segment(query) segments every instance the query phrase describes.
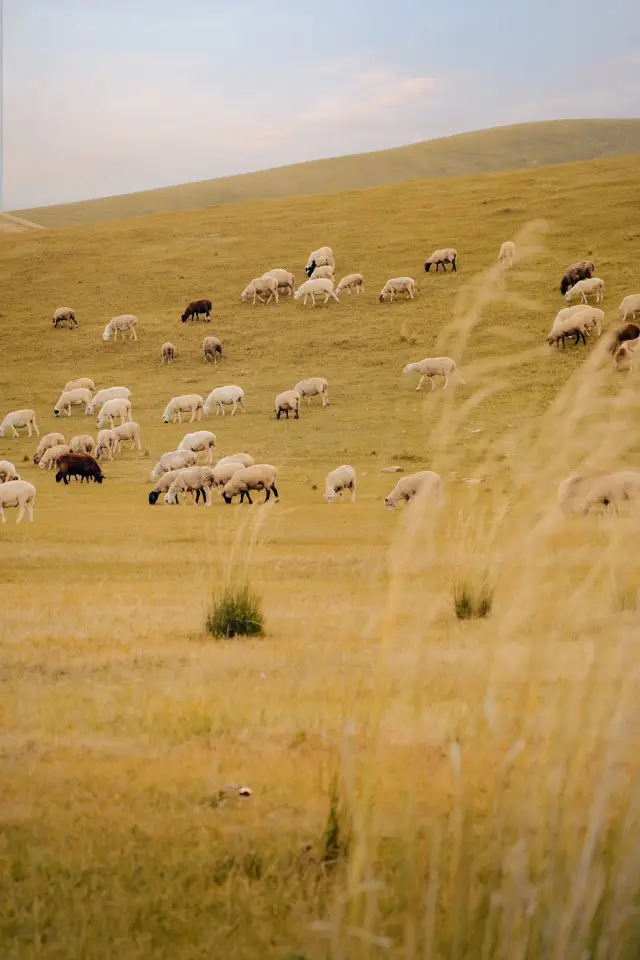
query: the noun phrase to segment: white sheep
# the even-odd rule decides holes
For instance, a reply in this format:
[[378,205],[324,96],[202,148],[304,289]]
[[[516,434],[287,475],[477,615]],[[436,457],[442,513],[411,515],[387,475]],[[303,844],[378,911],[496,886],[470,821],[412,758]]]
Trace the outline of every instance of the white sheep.
[[173,363],[176,357],[176,349],[174,345],[169,342],[165,342],[161,348],[161,364],[168,364]]
[[234,460],[226,458],[224,462],[219,462],[213,469],[214,478],[213,485],[217,487],[224,487],[238,470],[244,469],[248,466],[252,466],[253,464],[246,464],[238,460]]
[[414,300],[413,292],[415,285],[415,280],[409,277],[401,277],[389,279],[382,289],[378,301],[383,302],[388,295],[391,303],[400,293],[406,293],[408,299]]
[[78,325],[74,310],[69,307],[63,306],[56,309],[53,316],[52,321],[54,327],[62,326],[68,323],[70,327],[77,327]]
[[455,361],[448,357],[439,357],[437,358],[426,358],[421,361],[407,364],[403,371],[403,375],[407,376],[414,372],[420,373],[420,379],[416,390],[420,390],[425,379],[428,378],[431,383],[431,391],[435,386],[434,378],[440,376],[444,377],[444,384],[443,389],[447,388],[449,377],[455,376],[462,385],[466,383],[457,368]]
[[304,297],[303,304],[306,305],[308,297],[311,297],[312,304],[315,308],[315,296],[325,295],[324,303],[326,304],[331,296],[336,302],[341,303],[334,290],[334,286],[332,280],[323,278],[312,280],[307,280],[298,287],[294,298],[298,300]]
[[501,246],[498,258],[503,267],[510,268],[513,264],[516,249],[515,244],[511,241],[504,241]]
[[565,342],[565,338],[574,336],[576,345],[581,338],[585,346],[588,333],[588,323],[582,319],[581,312],[562,319],[553,326],[547,337],[547,341],[551,347],[554,343],[558,346],[561,342],[564,350]]
[[11,480],[21,479],[13,463],[7,460],[0,460],[0,483],[4,483]]
[[431,265],[436,264],[436,272],[440,271],[438,266],[443,265],[443,271],[446,272],[446,263],[451,263],[453,272],[456,272],[457,252],[454,248],[442,248],[442,249],[434,251],[425,263],[425,271],[430,272]]
[[353,289],[358,294],[364,291],[364,285],[363,276],[358,273],[354,273],[343,277],[339,282],[336,288],[336,293],[340,293],[345,289],[350,295]]
[[580,315],[585,322],[587,330],[595,327],[598,338],[601,334],[605,316],[604,312],[600,308],[585,306],[584,302],[574,306],[561,309],[556,316],[553,325],[554,330],[560,325],[569,317]]
[[197,465],[197,456],[195,452],[184,450],[177,450],[168,452],[162,455],[151,473],[151,480],[156,482],[162,474],[171,470],[179,470]]
[[216,416],[225,414],[224,405],[232,405],[231,415],[233,416],[238,405],[244,413],[245,412],[244,399],[244,393],[243,389],[236,385],[229,385],[221,387],[214,388],[208,396],[205,403],[204,408],[205,415],[209,415],[215,405],[216,410]]
[[103,341],[109,341],[113,335],[114,343],[117,339],[118,334],[121,334],[121,339],[125,340],[125,333],[130,333],[129,339],[138,340],[136,331],[137,319],[134,315],[122,315],[115,317],[107,324],[103,333]]
[[587,299],[588,295],[596,294],[596,303],[604,299],[604,281],[598,278],[593,277],[580,280],[571,287],[565,294],[565,299],[568,304],[577,296],[581,299],[582,303],[587,304]]
[[65,437],[60,433],[55,432],[47,434],[43,437],[41,439],[33,456],[33,462],[37,465],[44,452],[51,447],[56,445],[65,443]]
[[70,446],[70,452],[75,453],[83,453],[92,454],[95,444],[93,438],[89,435],[77,435],[71,439],[69,446]]
[[13,438],[18,440],[19,436],[18,430],[24,428],[28,429],[28,437],[32,437],[32,432],[35,431],[36,435],[40,436],[35,417],[34,411],[30,409],[22,409],[8,413],[0,424],[0,437],[4,437],[6,429],[11,429]]
[[443,491],[441,478],[437,473],[430,471],[421,471],[401,478],[392,491],[385,499],[385,505],[392,510],[402,500],[409,501],[421,492],[433,498],[439,507],[443,502]]
[[289,420],[289,412],[294,412],[294,419],[299,419],[299,414],[301,395],[297,390],[293,389],[282,392],[275,397],[275,407],[276,419],[279,420],[283,412]]
[[174,470],[169,470],[162,474],[155,485],[149,493],[148,498],[150,504],[152,505],[156,503],[162,493],[166,493],[170,488],[175,479],[184,468]]
[[[257,299],[267,304],[273,299],[278,302],[279,298],[278,291],[278,280],[272,276],[264,276],[253,279],[242,292],[241,297],[242,302],[246,302],[252,296],[254,306]],[[267,296],[267,300],[263,300],[263,294]]]
[[619,307],[619,311],[622,321],[625,321],[630,314],[632,319],[635,319],[636,314],[640,313],[640,294],[632,294],[624,297]]
[[196,453],[202,452],[206,452],[205,464],[209,464],[213,463],[213,453],[216,441],[216,435],[210,431],[198,431],[184,436],[178,447],[179,450],[190,450]]
[[131,389],[120,386],[113,387],[105,388],[98,391],[92,399],[91,407],[88,413],[91,415],[101,408],[104,403],[110,400],[120,398],[131,399]]
[[251,455],[244,453],[237,453],[222,458],[216,463],[216,467],[234,462],[238,462],[246,467],[255,465],[255,460]]
[[141,433],[139,424],[133,421],[124,422],[117,426],[113,427],[113,431],[117,439],[117,447],[119,452],[122,442],[130,442],[132,451],[134,449],[142,450]]
[[92,392],[87,388],[80,387],[67,391],[63,391],[55,405],[54,410],[54,414],[57,418],[63,411],[69,417],[71,417],[71,406],[84,404],[86,414],[90,412],[92,405]]
[[311,274],[309,278],[310,280],[321,279],[328,279],[334,281],[335,268],[331,265],[327,264],[322,266],[316,266]]
[[113,429],[103,429],[98,432],[96,440],[95,459],[100,461],[105,455],[109,461],[113,461],[115,453],[119,452],[119,443],[117,435]]
[[177,396],[171,399],[163,412],[162,419],[164,423],[175,422],[182,422],[181,413],[191,413],[190,422],[201,419],[204,407],[204,403],[203,399],[200,395],[193,394]]
[[310,406],[312,396],[321,396],[323,408],[329,405],[328,383],[326,379],[319,377],[313,377],[301,381],[296,384],[293,389],[300,394],[301,398],[306,397]]
[[279,495],[275,484],[277,476],[277,468],[267,464],[258,464],[237,470],[223,488],[222,495],[226,503],[231,503],[234,497],[240,493],[240,503],[246,498],[251,505],[250,490],[266,490],[265,503],[269,500],[272,491],[277,502]]
[[204,363],[212,360],[217,364],[217,353],[222,357],[223,350],[221,341],[216,336],[209,336],[204,338],[202,346],[204,359]]
[[602,507],[610,507],[615,511],[624,502],[640,502],[640,473],[633,471],[619,471],[611,473],[596,473],[589,475],[574,475],[561,482],[558,489],[558,503],[561,510],[565,515],[576,513],[585,515],[595,508]]
[[115,418],[119,417],[122,424],[132,420],[132,407],[130,401],[124,398],[117,398],[104,402],[96,419],[96,423],[99,428],[104,428],[108,422],[110,428],[113,429]]
[[265,271],[264,276],[274,278],[277,282],[278,288],[278,292],[287,291],[290,298],[295,292],[295,279],[293,274],[286,270],[278,268]]
[[338,499],[343,500],[343,490],[348,488],[351,492],[351,498],[353,503],[356,499],[356,474],[354,469],[349,465],[342,465],[329,473],[326,478],[325,497],[330,504]]
[[9,481],[0,485],[0,514],[3,523],[6,523],[6,518],[4,512],[4,507],[18,507],[19,511],[16,523],[19,523],[22,519],[26,508],[28,515],[29,521],[33,521],[34,517],[33,510],[33,504],[36,493],[36,489],[34,485],[22,479],[18,479]]
[[[164,497],[164,501],[168,505],[179,503],[179,494],[191,492],[197,502],[200,493],[204,494],[205,506],[210,507],[212,503],[211,496],[211,489],[214,484],[214,468],[206,466],[197,466],[180,470]],[[187,504],[184,498],[183,505]]]
[[43,470],[51,470],[55,468],[59,457],[68,454],[72,452],[70,445],[62,444],[48,448],[43,454],[39,461],[38,467]]
[[79,388],[84,388],[90,390],[93,394],[96,388],[94,382],[91,378],[82,377],[67,382],[63,388],[62,392],[65,392]]
[[328,265],[335,267],[335,262],[332,250],[329,246],[324,246],[312,252],[309,257],[305,268],[305,272],[309,278],[316,267]]

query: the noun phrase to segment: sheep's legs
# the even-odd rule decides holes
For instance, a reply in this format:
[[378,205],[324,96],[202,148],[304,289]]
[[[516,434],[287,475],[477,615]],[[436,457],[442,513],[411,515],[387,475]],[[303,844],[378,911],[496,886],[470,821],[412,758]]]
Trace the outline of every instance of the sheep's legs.
[[316,305],[315,300],[314,292],[312,291],[310,295],[311,297],[313,308]]
[[265,503],[269,501],[270,497],[270,491],[269,487],[265,487],[265,498],[263,502]]
[[416,386],[416,391],[420,390],[422,387],[422,385],[426,375],[422,374],[419,381],[417,388]]
[[340,301],[338,297],[334,291],[333,292],[332,290],[330,295],[336,300],[336,302],[340,303]]
[[408,290],[408,298],[412,300],[414,299],[413,293],[410,287]]
[[132,338],[133,340],[137,341],[137,334],[134,326],[131,328]]
[[6,518],[3,507],[0,504],[0,516],[2,520],[3,523],[6,523]]
[[253,502],[251,499],[249,491],[248,490],[246,491],[241,491],[241,494],[240,503],[242,503],[245,497],[246,497],[251,505]]
[[274,484],[272,484],[270,489],[273,493],[276,500],[279,498],[279,494],[277,489],[274,482]]
[[456,260],[454,259],[452,262],[452,272],[457,272],[456,264]]
[[242,398],[239,398],[237,402],[238,404],[241,408],[243,412],[247,412],[246,411],[243,400]]
[[234,399],[231,414],[232,417],[235,413],[237,405],[237,403]]
[[448,377],[445,373],[445,382],[443,386],[443,390],[447,388],[448,382]]

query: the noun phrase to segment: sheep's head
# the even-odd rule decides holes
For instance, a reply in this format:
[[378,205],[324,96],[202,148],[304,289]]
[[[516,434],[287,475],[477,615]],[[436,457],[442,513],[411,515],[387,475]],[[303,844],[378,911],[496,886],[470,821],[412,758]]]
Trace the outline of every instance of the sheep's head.
[[384,301],[385,295],[384,291],[382,291],[379,296],[379,301],[382,302]]
[[412,373],[413,371],[413,364],[410,364],[406,365],[403,371],[403,375],[406,376]]
[[181,315],[181,321],[184,323],[186,323],[188,319],[188,315],[187,312],[186,312]]
[[155,491],[151,491],[148,496],[148,501],[150,505],[154,505],[157,501],[158,500],[160,495],[159,493]]
[[57,483],[59,483],[63,480],[63,476],[62,471],[59,470],[56,474],[55,478]]
[[103,339],[104,341],[108,341],[110,339],[111,335],[111,330],[109,326],[110,325],[107,325],[103,333]]
[[428,262],[425,262],[425,267],[424,267],[426,272],[430,272],[431,265],[432,265],[430,261],[426,261]]
[[309,266],[305,267],[305,272],[309,278],[310,278],[313,272],[316,268],[316,262],[314,259]]
[[390,496],[389,496],[385,498],[385,506],[389,509],[395,509],[396,505],[394,501],[393,503]]
[[227,504],[231,504],[233,497],[223,491],[222,496],[224,500]]
[[54,415],[57,417],[59,417],[60,413],[60,411],[58,407],[54,408]]

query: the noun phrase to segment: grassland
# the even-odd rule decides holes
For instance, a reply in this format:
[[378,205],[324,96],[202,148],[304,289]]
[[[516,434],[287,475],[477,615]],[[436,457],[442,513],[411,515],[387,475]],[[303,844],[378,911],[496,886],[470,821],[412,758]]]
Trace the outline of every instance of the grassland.
[[22,211],[22,216],[48,227],[74,226],[140,216],[174,212],[239,202],[320,194],[373,187],[419,179],[453,177],[616,157],[640,153],[640,120],[576,120],[530,123],[472,132],[375,152],[320,160],[261,171],[118,196]]
[[[640,708],[637,643],[638,521],[632,516],[562,519],[553,506],[558,480],[582,467],[636,466],[640,452],[636,380],[612,373],[603,345],[549,352],[543,338],[561,301],[557,286],[565,265],[589,253],[607,284],[605,306],[611,324],[622,296],[638,289],[640,157],[532,171],[402,185],[316,198],[261,202],[107,224],[0,237],[0,393],[3,411],[34,405],[42,432],[62,426],[51,412],[60,388],[73,375],[130,386],[145,448],[107,465],[104,486],[60,486],[27,461],[34,442],[0,439],[0,457],[14,460],[37,485],[36,523],[1,528],[0,940],[5,958],[349,958],[635,958],[638,954]],[[158,453],[174,448],[188,427],[161,424],[161,412],[168,397],[228,383],[245,387],[247,414],[209,420],[221,455],[244,449],[279,467],[280,504],[169,508],[147,505],[148,475]],[[299,279],[310,248],[331,243],[341,272],[363,271],[367,294],[313,310],[290,302],[253,308],[238,299],[246,280],[273,265],[291,266]],[[213,592],[246,576],[263,597],[267,637],[215,643],[203,634],[204,611]],[[448,506],[436,516],[422,503],[392,514],[381,502],[395,480],[379,471],[390,463],[438,470],[447,486]],[[450,352],[459,361],[468,384],[452,392],[420,395],[401,371],[407,361]],[[309,374],[328,377],[332,406],[304,408],[299,422],[274,421],[274,393]],[[495,593],[489,619],[459,623],[452,613],[454,583],[486,579]],[[327,506],[321,496],[326,471],[345,461],[358,469],[358,503]],[[389,275],[414,274],[421,286],[416,302],[380,305],[375,295]],[[139,316],[138,344],[103,343],[100,333],[109,317],[127,310]],[[424,275],[423,255],[446,243],[459,250],[458,274]],[[214,302],[213,324],[182,326],[178,317],[188,298],[210,295]],[[522,259],[505,275],[494,266],[500,241],[517,237]],[[208,331],[224,341],[226,362],[204,366],[199,343]],[[63,302],[76,308],[80,330],[53,331],[50,313]],[[252,798],[221,801],[219,791],[231,781],[250,785]],[[178,348],[177,363],[160,367],[160,345],[169,338]],[[88,422],[76,414],[63,430],[84,433]],[[328,818],[333,782],[338,790],[333,819]]]

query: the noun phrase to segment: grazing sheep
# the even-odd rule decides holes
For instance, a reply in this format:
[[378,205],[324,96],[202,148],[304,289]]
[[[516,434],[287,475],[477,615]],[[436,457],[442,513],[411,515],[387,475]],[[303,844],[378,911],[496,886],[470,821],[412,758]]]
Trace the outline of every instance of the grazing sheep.
[[442,375],[445,379],[443,389],[447,388],[449,377],[454,376],[463,384],[467,382],[462,377],[457,368],[456,364],[451,358],[445,357],[440,357],[436,358],[426,358],[421,361],[407,364],[403,371],[403,375],[407,376],[414,372],[420,373],[420,379],[416,390],[420,390],[426,377],[431,381],[431,390],[435,388],[434,378]]
[[208,336],[203,340],[202,349],[203,349],[204,363],[213,360],[217,364],[217,353],[222,357],[223,350],[221,341],[216,336]]
[[162,417],[164,423],[175,422],[182,422],[181,417],[181,413],[191,413],[190,422],[201,419],[204,406],[203,398],[200,395],[192,394],[178,396],[171,399],[164,411]]
[[51,447],[44,452],[40,460],[38,465],[40,469],[46,469],[50,470],[57,466],[58,460],[61,456],[68,454],[72,452],[70,445],[62,444]]
[[197,322],[200,320],[200,314],[204,315],[206,322],[210,322],[210,316],[212,308],[212,302],[208,299],[201,299],[190,302],[181,316],[181,321],[185,323],[194,316]]
[[237,470],[223,488],[222,495],[226,503],[231,503],[234,497],[240,493],[240,504],[246,498],[251,505],[250,490],[266,490],[265,503],[269,500],[272,491],[277,502],[279,495],[275,484],[277,475],[277,468],[267,464],[259,464]]
[[36,493],[36,489],[34,485],[22,479],[14,479],[0,485],[0,514],[3,523],[6,523],[6,518],[4,512],[4,507],[19,507],[19,512],[16,522],[20,523],[24,515],[25,509],[27,510],[29,522],[34,520],[33,505]]
[[317,267],[328,265],[335,268],[335,262],[332,250],[329,246],[324,246],[312,252],[309,257],[305,268],[305,272],[309,278]]
[[443,271],[446,272],[446,264],[451,263],[453,272],[456,272],[457,252],[454,248],[444,248],[439,250],[434,251],[425,263],[425,271],[430,272],[431,265],[436,264],[436,272],[440,271],[438,266],[443,265]]
[[160,495],[167,492],[178,475],[184,468],[176,470],[170,470],[162,474],[153,488],[149,493],[148,498],[149,505],[154,505],[158,500]]
[[74,327],[78,327],[78,323],[72,308],[68,307],[60,307],[55,310],[52,320],[53,326],[55,328],[59,326],[61,327],[67,324],[72,328]]
[[178,447],[178,450],[190,450],[197,453],[206,451],[205,464],[213,464],[213,453],[216,440],[215,434],[209,431],[198,431],[184,436]]
[[604,312],[600,308],[585,306],[584,302],[575,306],[564,308],[558,312],[553,324],[554,329],[563,323],[567,318],[580,316],[584,321],[588,331],[595,327],[598,338],[601,334],[605,317]]
[[340,293],[345,289],[350,295],[353,289],[358,294],[364,291],[364,285],[363,276],[357,273],[344,276],[339,282],[336,288],[336,293]]
[[84,404],[85,408],[85,415],[89,413],[92,406],[92,395],[90,390],[86,388],[77,388],[69,391],[63,391],[55,405],[54,410],[54,416],[59,417],[61,412],[65,412],[68,417],[71,417],[71,406]]
[[505,268],[509,268],[513,265],[513,261],[515,256],[515,244],[511,241],[504,241],[501,246],[498,258],[501,264]]
[[309,277],[310,280],[319,279],[328,279],[334,281],[335,268],[329,264],[321,266],[316,266]]
[[[205,506],[210,507],[212,503],[211,496],[211,489],[214,484],[214,471],[212,467],[204,466],[198,466],[180,470],[164,497],[166,505],[179,504],[179,494],[191,492],[195,497],[199,494],[204,494]],[[184,498],[183,505],[187,504]]]
[[640,473],[633,471],[621,471],[610,473],[595,473],[588,475],[574,475],[561,482],[558,489],[558,504],[562,512],[566,515],[577,513],[585,515],[595,508],[602,507],[610,507],[615,511],[623,502],[636,502],[640,500]]
[[204,412],[208,417],[215,404],[216,412],[216,416],[225,414],[224,405],[232,405],[231,417],[233,416],[238,405],[245,413],[244,398],[244,391],[238,385],[228,385],[222,387],[214,388],[207,398],[204,407]]
[[284,269],[276,268],[265,272],[263,276],[273,278],[277,281],[279,295],[282,291],[287,291],[290,298],[295,292],[295,282],[294,275]]
[[246,467],[255,465],[255,460],[251,455],[244,453],[237,453],[222,458],[216,463],[216,467],[224,465],[233,462],[238,462]]
[[75,453],[85,453],[92,454],[95,446],[93,438],[89,435],[79,435],[72,438],[69,445],[70,447],[70,452]]
[[161,364],[169,364],[173,363],[176,357],[176,349],[174,345],[170,342],[166,342],[162,345],[161,352]]
[[[264,276],[255,278],[250,282],[241,294],[241,298],[242,302],[246,302],[250,297],[253,297],[253,306],[258,298],[262,304],[267,304],[273,299],[278,302],[279,298],[278,291],[278,280],[272,276]],[[266,302],[263,298],[262,294],[267,295]]]
[[318,377],[313,377],[301,381],[296,384],[293,389],[300,394],[301,398],[307,397],[309,407],[312,396],[321,396],[323,408],[329,405],[328,383],[326,379]]
[[142,450],[140,426],[136,422],[128,421],[114,427],[113,431],[117,439],[117,449],[119,452],[122,442],[131,442],[131,450],[135,449]]
[[93,480],[99,484],[103,482],[104,476],[99,465],[93,457],[87,454],[78,454],[68,453],[60,457],[58,461],[58,471],[56,475],[56,483],[64,482],[66,486],[72,476],[80,479],[81,482]]
[[633,320],[637,314],[640,313],[640,294],[633,294],[625,297],[622,301],[619,307],[619,311],[622,321],[625,322],[630,313]]
[[65,437],[60,433],[48,433],[40,441],[36,450],[33,456],[33,462],[37,465],[41,457],[46,450],[56,445],[65,443]]
[[94,382],[91,378],[82,377],[68,382],[65,385],[62,392],[66,392],[72,390],[80,388],[84,388],[94,393],[96,388]]
[[117,435],[113,429],[102,429],[97,435],[95,453],[96,460],[101,460],[105,455],[109,461],[113,461],[115,453],[119,452],[119,443]]
[[168,452],[162,455],[155,466],[151,474],[151,481],[157,481],[163,473],[174,470],[178,470],[197,465],[197,456],[195,452],[184,450],[177,450]]
[[116,341],[119,333],[121,336],[121,340],[125,340],[125,333],[130,333],[130,337],[127,339],[138,340],[135,328],[137,324],[137,318],[133,315],[123,315],[114,318],[107,324],[103,333],[103,339],[106,343],[113,335],[113,340]]
[[391,303],[394,297],[402,293],[406,293],[408,299],[414,300],[413,290],[415,286],[415,282],[412,278],[406,277],[389,279],[382,289],[378,301],[383,302],[388,295]]
[[442,505],[443,494],[441,477],[436,473],[431,471],[422,471],[400,478],[390,495],[385,498],[385,505],[391,509],[395,508],[398,502],[403,500],[408,502],[423,491],[435,500],[438,506]]
[[101,408],[103,404],[110,400],[119,398],[130,399],[131,395],[131,390],[125,387],[119,386],[105,388],[98,391],[93,398],[90,410],[87,412],[91,415]]
[[29,409],[23,409],[8,413],[0,424],[0,437],[4,437],[6,429],[11,429],[13,439],[19,439],[19,435],[18,430],[24,428],[28,429],[28,437],[32,437],[32,432],[35,431],[36,435],[40,436],[35,417],[34,411]]
[[320,278],[312,280],[312,279],[306,281],[299,286],[295,294],[295,299],[298,300],[303,297],[303,305],[306,305],[308,297],[311,297],[312,304],[315,308],[315,295],[325,294],[324,304],[326,304],[331,296],[339,304],[339,299],[334,291],[332,279]]
[[7,460],[0,460],[0,483],[4,483],[12,480],[21,479],[13,463]]
[[587,296],[595,294],[597,303],[604,299],[604,281],[598,278],[592,277],[581,280],[576,283],[566,292],[565,297],[566,302],[569,303],[576,297],[580,297],[583,304],[587,304]]
[[578,282],[584,279],[591,279],[595,266],[593,262],[584,260],[575,263],[568,268],[562,278],[560,288],[562,295],[566,294],[568,290]]
[[617,349],[614,355],[613,362],[613,369],[617,371],[622,369],[626,366],[628,373],[631,374],[633,370],[633,356],[637,348],[640,344],[640,340],[636,339],[627,342],[623,342]]
[[[248,466],[253,466],[253,463],[246,464],[238,460],[233,460],[225,457],[225,462],[218,463],[213,469],[214,478],[213,485],[217,487],[226,485],[234,474],[240,469],[244,469]],[[252,460],[254,458],[248,458]]]
[[325,497],[330,504],[338,499],[343,500],[343,490],[348,488],[351,492],[351,498],[354,503],[356,499],[356,474],[354,469],[349,465],[342,465],[328,474],[326,480]]
[[588,323],[582,318],[582,314],[579,313],[572,316],[566,317],[553,326],[547,338],[547,341],[551,347],[555,343],[557,347],[561,343],[564,350],[565,338],[574,336],[576,346],[581,338],[585,346],[588,333]]
[[299,419],[299,413],[301,397],[300,393],[295,388],[281,393],[275,398],[275,407],[276,419],[279,420],[283,412],[289,420],[289,411],[294,412],[294,419]]
[[132,420],[132,407],[130,401],[124,398],[116,398],[105,402],[102,406],[100,411],[96,419],[96,423],[99,428],[105,427],[108,421],[111,430],[114,426],[114,421],[116,417],[120,418],[121,423]]
[[619,348],[621,344],[638,339],[640,336],[640,325],[630,322],[612,332],[612,334],[608,349],[615,354]]

